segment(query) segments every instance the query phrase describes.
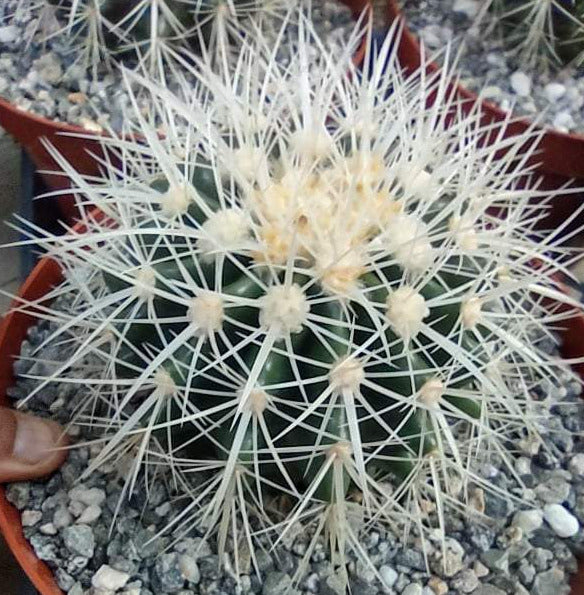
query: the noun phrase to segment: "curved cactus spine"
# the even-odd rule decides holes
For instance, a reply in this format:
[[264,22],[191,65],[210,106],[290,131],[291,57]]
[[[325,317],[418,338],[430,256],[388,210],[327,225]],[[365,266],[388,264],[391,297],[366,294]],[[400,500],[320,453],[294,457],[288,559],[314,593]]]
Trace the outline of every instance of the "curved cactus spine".
[[522,0],[518,2],[505,0],[491,0],[490,4],[497,17],[496,25],[500,26],[505,43],[517,53],[522,61],[533,67],[542,62],[551,62],[558,66],[569,64],[584,65],[584,2],[580,0]]
[[[237,567],[238,545],[247,544],[254,564],[253,539],[275,529],[274,545],[286,537],[298,521],[310,525],[314,535],[304,561],[326,533],[335,562],[343,567],[347,548],[364,557],[357,518],[395,529],[414,528],[422,535],[433,523],[443,527],[448,507],[468,506],[472,490],[498,490],[481,477],[477,467],[493,452],[512,469],[506,441],[538,436],[538,415],[528,391],[541,377],[553,375],[558,362],[532,339],[549,325],[562,325],[580,306],[562,292],[557,277],[574,258],[558,246],[562,227],[544,239],[533,230],[546,211],[531,204],[546,194],[524,184],[536,132],[507,139],[484,127],[478,110],[453,119],[447,67],[435,76],[404,79],[393,54],[395,29],[389,33],[377,59],[387,70],[365,64],[365,73],[347,77],[359,30],[341,57],[323,52],[314,69],[305,68],[314,34],[302,16],[293,62],[283,68],[261,36],[243,45],[238,69],[226,79],[215,74],[212,61],[199,60],[198,75],[208,91],[184,102],[159,85],[136,77],[165,108],[159,115],[169,133],[161,139],[145,120],[140,120],[146,144],[111,138],[103,141],[123,156],[124,171],[113,168],[102,184],[80,178],[64,160],[59,161],[76,182],[79,194],[107,215],[99,220],[79,201],[86,231],[35,240],[69,270],[65,283],[46,297],[75,296],[66,312],[47,308],[47,316],[63,323],[47,340],[73,344],[69,358],[39,383],[36,393],[50,382],[80,382],[69,370],[83,368],[89,354],[94,359],[83,382],[92,389],[74,422],[90,422],[103,438],[103,450],[93,458],[87,474],[122,455],[131,459],[126,491],[130,494],[150,466],[167,472],[193,499],[168,527],[179,535],[195,525],[217,535],[221,552],[232,539]],[[185,137],[171,123],[176,119],[189,123]]]

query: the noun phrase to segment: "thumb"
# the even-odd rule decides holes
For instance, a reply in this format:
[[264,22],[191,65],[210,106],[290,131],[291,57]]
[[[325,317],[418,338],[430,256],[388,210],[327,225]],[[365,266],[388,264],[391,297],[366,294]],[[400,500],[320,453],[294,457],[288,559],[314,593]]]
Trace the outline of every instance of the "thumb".
[[57,469],[63,462],[67,455],[66,450],[55,450],[66,445],[67,440],[61,427],[56,423],[0,406],[0,482],[30,480],[46,475]]

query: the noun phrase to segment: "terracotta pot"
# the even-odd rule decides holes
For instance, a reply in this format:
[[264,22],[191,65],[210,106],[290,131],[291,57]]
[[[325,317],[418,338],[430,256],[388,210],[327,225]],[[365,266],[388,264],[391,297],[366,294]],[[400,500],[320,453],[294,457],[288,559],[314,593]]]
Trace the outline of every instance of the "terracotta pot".
[[[541,153],[537,157],[537,161],[541,163],[540,169],[544,173],[560,176],[564,178],[584,178],[584,135],[563,133],[549,128],[545,134],[540,145]],[[401,64],[406,68],[412,70],[419,68],[421,64],[421,57],[420,46],[417,38],[405,25],[398,52]],[[481,101],[481,109],[490,122],[503,122],[509,114],[497,106],[487,101]],[[511,123],[508,128],[508,135],[522,134],[532,125],[528,119],[522,119]],[[467,102],[469,110],[478,100],[478,95],[460,85],[457,88],[458,97]],[[393,22],[397,18],[405,19],[399,8],[397,0],[388,0],[387,9],[387,17],[389,22]],[[440,67],[434,63],[427,68],[432,72],[437,71]]]
[[[93,175],[98,173],[99,167],[92,154],[103,155],[98,139],[73,137],[70,135],[90,135],[91,133],[81,127],[51,120],[20,109],[0,97],[0,127],[4,128],[26,151],[38,170],[50,172],[60,171],[60,167],[43,144],[43,139],[49,141],[74,167],[80,174]],[[73,221],[77,215],[73,195],[63,195],[58,202],[62,218],[68,222]],[[68,179],[63,176],[59,176],[43,174],[44,183],[52,190],[66,190],[70,187]],[[366,7],[370,7],[369,0],[340,0],[352,9],[353,15],[356,19]],[[356,64],[360,64],[365,56],[366,46],[364,41],[354,59]]]
[[[20,514],[6,499],[4,489],[0,486],[0,530],[18,562],[32,582],[42,595],[63,595],[54,578],[50,569],[38,559],[30,545],[23,535]],[[26,338],[27,329],[35,323],[34,316],[18,312],[11,312],[5,317],[0,325],[0,405],[9,405],[5,390],[14,384],[13,361],[19,355],[22,341]],[[44,257],[37,265],[20,290],[19,296],[28,300],[37,300],[62,281],[62,273],[57,263]],[[584,358],[584,314],[581,313],[564,322],[564,329],[561,334],[563,342],[562,355],[568,358]],[[577,595],[584,595],[584,566],[581,565],[572,582],[572,594]],[[575,366],[577,372],[584,378],[584,362]]]
[[[19,109],[14,105],[0,97],[0,127],[4,128],[27,153],[38,170],[46,172],[57,172],[61,169],[43,144],[44,140],[49,141],[75,168],[79,172],[86,175],[98,174],[98,166],[91,152],[102,154],[98,140],[87,138],[75,138],[67,135],[74,134],[91,134],[83,128],[56,121]],[[58,203],[61,217],[67,221],[71,221],[76,213],[74,198],[70,194],[59,197]],[[52,190],[67,190],[70,186],[68,179],[63,176],[42,173],[43,180],[48,188]]]
[[[50,569],[39,560],[23,534],[19,512],[6,501],[4,489],[0,487],[0,530],[18,562],[41,595],[62,595]],[[18,312],[12,312],[5,317],[0,326],[0,405],[7,405],[6,389],[14,384],[13,365],[14,359],[19,355],[22,342],[26,337],[27,329],[34,324],[35,320],[32,316]],[[19,295],[30,300],[38,299],[47,293],[52,287],[60,282],[62,277],[59,265],[54,261],[42,258],[21,288]]]

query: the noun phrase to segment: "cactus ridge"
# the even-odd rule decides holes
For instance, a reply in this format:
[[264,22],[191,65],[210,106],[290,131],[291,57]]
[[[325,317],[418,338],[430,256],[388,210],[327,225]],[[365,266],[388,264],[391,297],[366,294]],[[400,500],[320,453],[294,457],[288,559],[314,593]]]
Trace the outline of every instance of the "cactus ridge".
[[[104,442],[86,473],[123,460],[127,494],[165,473],[191,501],[167,528],[181,535],[194,527],[217,536],[220,553],[231,546],[235,562],[245,544],[256,567],[253,539],[268,535],[275,546],[301,523],[311,527],[312,538],[297,578],[306,566],[320,536],[326,535],[334,562],[343,570],[347,548],[363,557],[360,535],[372,525],[424,535],[435,525],[444,530],[445,516],[452,507],[481,515],[479,492],[499,490],[480,475],[477,467],[492,456],[512,470],[507,440],[539,439],[539,411],[529,392],[543,376],[554,376],[558,363],[534,337],[550,337],[545,325],[560,326],[578,306],[561,291],[557,278],[573,257],[556,245],[563,226],[546,238],[533,229],[545,214],[544,192],[525,182],[535,133],[506,139],[484,126],[477,108],[464,116],[449,93],[447,66],[437,75],[406,79],[395,63],[393,27],[374,62],[365,60],[363,73],[355,72],[351,57],[360,37],[357,29],[342,56],[331,56],[324,47],[316,67],[305,68],[316,35],[301,15],[296,52],[290,66],[280,66],[261,37],[243,44],[238,68],[226,78],[217,76],[211,59],[201,61],[199,77],[208,90],[194,100],[186,87],[183,101],[155,82],[139,79],[159,106],[167,134],[160,138],[144,119],[139,121],[146,144],[113,138],[102,141],[122,157],[123,171],[107,162],[103,182],[82,179],[61,157],[60,163],[76,182],[84,230],[35,239],[69,271],[63,284],[30,309],[62,323],[47,341],[74,344],[73,352],[30,395],[52,382],[80,382],[73,370],[87,369],[87,393],[73,422],[90,424]],[[73,296],[67,312],[53,309],[47,304],[60,294]],[[87,204],[98,206],[104,217],[97,217]]]

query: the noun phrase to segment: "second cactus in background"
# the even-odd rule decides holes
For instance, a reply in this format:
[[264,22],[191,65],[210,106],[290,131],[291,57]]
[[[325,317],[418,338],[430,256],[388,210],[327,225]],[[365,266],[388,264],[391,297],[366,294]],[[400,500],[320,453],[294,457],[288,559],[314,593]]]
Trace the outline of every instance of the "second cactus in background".
[[544,64],[559,67],[572,63],[582,67],[584,63],[584,0],[491,0],[489,8],[496,18],[494,23],[502,32],[504,44],[511,50],[518,52],[524,62],[531,65]]

